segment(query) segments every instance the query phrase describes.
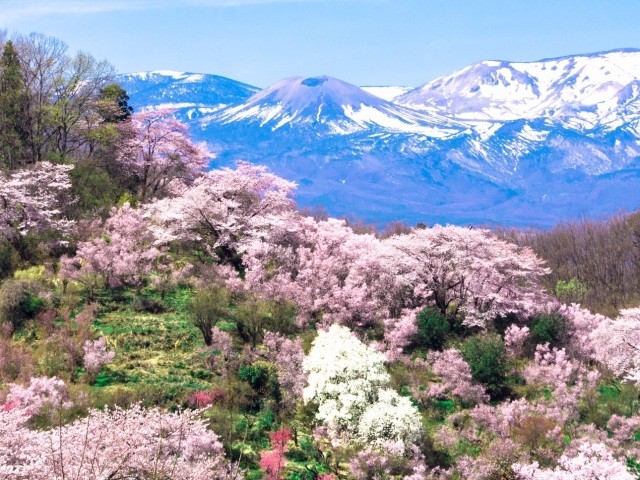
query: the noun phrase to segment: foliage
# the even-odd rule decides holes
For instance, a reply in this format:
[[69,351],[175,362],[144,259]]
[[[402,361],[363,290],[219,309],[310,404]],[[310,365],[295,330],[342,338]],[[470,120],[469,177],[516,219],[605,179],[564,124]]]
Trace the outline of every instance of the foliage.
[[465,341],[461,349],[462,356],[469,365],[473,379],[485,385],[489,394],[493,397],[503,395],[506,387],[506,379],[508,371],[508,365],[505,345],[500,337],[495,334],[484,334],[484,335],[472,337]]
[[228,307],[229,299],[227,290],[221,286],[212,286],[206,289],[199,290],[194,294],[188,307],[193,324],[200,330],[203,336],[205,344],[210,346],[212,343],[212,330],[220,320],[227,317],[229,313]]
[[444,346],[446,339],[450,329],[448,318],[437,309],[429,306],[418,313],[416,322],[418,326],[418,332],[415,338],[415,347],[430,350],[441,350]]
[[547,343],[553,346],[558,347],[562,346],[565,340],[566,330],[566,320],[563,316],[556,314],[545,314],[535,317],[530,324],[530,339],[535,345]]
[[36,314],[43,310],[46,302],[38,295],[43,288],[35,282],[27,280],[8,279],[0,287],[0,321],[10,324],[13,330],[20,330],[28,319],[34,318]]

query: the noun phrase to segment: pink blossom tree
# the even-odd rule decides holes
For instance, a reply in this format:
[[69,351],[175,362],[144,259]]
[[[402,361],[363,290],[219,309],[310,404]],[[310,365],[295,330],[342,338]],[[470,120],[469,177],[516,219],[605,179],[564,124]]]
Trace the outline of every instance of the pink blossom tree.
[[640,382],[640,308],[621,310],[619,316],[614,320],[608,319],[599,322],[596,328],[589,333],[589,339],[593,347],[593,357],[606,366],[615,374],[636,382]]
[[486,402],[488,398],[484,388],[472,379],[471,370],[469,366],[462,357],[461,353],[455,349],[449,349],[442,352],[433,351],[429,353],[428,358],[434,373],[440,377],[441,383],[436,383],[431,385],[428,392],[431,397],[440,398],[450,395],[455,397],[465,404],[474,404]]
[[205,422],[198,417],[199,411],[188,410],[182,412],[170,413],[157,408],[148,410],[135,406],[129,409],[90,410],[89,416],[51,430],[32,430],[26,427],[19,416],[12,411],[0,411],[0,477],[10,480],[32,479],[37,480],[72,478],[169,478],[179,480],[239,479],[236,469],[225,460],[223,448],[217,435],[207,428]]
[[373,235],[356,235],[343,220],[332,219],[316,222],[313,218],[290,215],[278,227],[271,229],[268,241],[250,243],[245,254],[246,276],[246,288],[273,297],[278,297],[294,302],[299,308],[298,322],[303,325],[313,321],[327,324],[338,323],[353,326],[364,326],[377,323],[384,313],[378,300],[374,297],[372,286],[360,277],[352,278],[351,274],[355,263],[364,253],[374,251],[379,242]]
[[294,340],[289,339],[277,333],[271,332],[266,332],[263,343],[269,352],[269,359],[275,364],[279,382],[282,393],[282,407],[289,412],[293,412],[298,401],[302,399],[304,387],[306,386],[306,378],[303,372],[303,368],[304,352],[302,346],[302,340],[298,338]]
[[208,172],[199,177],[190,185],[181,189],[175,197],[161,199],[146,206],[146,213],[151,219],[160,244],[174,241],[195,242],[209,254],[223,263],[230,263],[239,260],[238,256],[252,239],[258,238],[274,223],[280,222],[279,214],[292,210],[294,205],[291,195],[295,185],[267,171],[266,167],[240,162],[235,170],[225,168]]
[[630,480],[637,478],[628,471],[623,460],[615,458],[610,450],[602,443],[585,442],[580,447],[576,455],[572,456],[563,455],[560,459],[556,468],[541,468],[537,462],[530,464],[515,463],[512,467],[517,476],[521,480],[567,480],[600,479]]
[[16,240],[25,235],[32,232],[52,231],[62,235],[69,234],[75,222],[68,218],[68,207],[74,203],[71,194],[71,182],[68,172],[73,169],[73,165],[55,165],[48,162],[41,162],[31,167],[18,170],[9,175],[0,172],[0,235],[12,240]]
[[525,342],[529,335],[530,330],[527,326],[522,327],[512,324],[505,330],[504,339],[505,344],[508,354],[512,357],[517,357],[522,354],[522,350],[524,346]]
[[527,382],[531,384],[537,383],[550,386],[554,390],[564,387],[570,383],[572,379],[578,371],[578,366],[568,358],[565,349],[561,349],[551,348],[548,343],[537,345],[533,363],[527,366],[524,370],[524,376]]
[[155,238],[150,228],[149,222],[143,216],[140,210],[134,209],[126,204],[119,209],[112,208],[111,215],[104,225],[101,236],[79,244],[75,257],[61,257],[61,275],[65,278],[79,281],[90,291],[103,282],[113,288],[125,285],[140,286],[145,278],[154,268],[164,252],[163,248],[154,246]]
[[83,344],[84,355],[83,362],[90,382],[93,382],[104,365],[112,361],[115,356],[115,352],[108,350],[104,337],[100,337],[99,339],[94,341],[88,340]]
[[405,256],[413,278],[414,289],[430,292],[429,299],[445,314],[463,313],[466,326],[485,327],[487,321],[498,315],[513,313],[528,315],[547,304],[549,300],[540,284],[541,277],[549,271],[531,249],[519,247],[499,239],[486,230],[451,226],[437,226],[427,229],[416,229],[411,234],[391,236],[383,241],[399,251],[397,256]]
[[143,202],[156,197],[162,197],[167,194],[171,182],[178,181],[190,183],[202,172],[211,156],[204,143],[195,143],[190,139],[187,125],[170,117],[171,110],[161,109],[137,113],[130,117],[134,135],[127,135],[128,139],[120,150],[118,159],[122,165],[138,178],[140,184],[139,201]]
[[292,436],[291,431],[285,428],[283,428],[270,435],[270,442],[272,450],[261,452],[260,467],[266,475],[266,480],[282,480],[284,467],[286,462],[285,453],[287,450],[287,443],[291,440]]

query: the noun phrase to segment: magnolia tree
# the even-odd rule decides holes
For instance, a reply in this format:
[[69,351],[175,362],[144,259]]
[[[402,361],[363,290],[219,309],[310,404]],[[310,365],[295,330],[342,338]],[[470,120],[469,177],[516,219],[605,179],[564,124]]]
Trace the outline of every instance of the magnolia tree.
[[250,240],[257,238],[274,223],[280,222],[279,215],[293,209],[294,205],[291,194],[296,185],[266,171],[266,167],[240,162],[235,170],[225,168],[208,172],[199,177],[173,197],[159,200],[145,206],[146,213],[152,220],[160,244],[174,241],[189,242],[196,242],[210,255],[223,262],[232,262]]
[[15,171],[10,175],[6,175],[0,172],[0,236],[13,240],[33,232],[52,231],[63,235],[69,233],[74,224],[67,216],[69,206],[73,204],[73,199],[71,195],[71,182],[68,172],[74,167],[70,165],[55,165],[48,162],[41,162],[31,167]]
[[308,384],[303,393],[304,402],[314,402],[318,404],[317,418],[321,420],[337,434],[342,434],[353,440],[373,445],[381,446],[388,441],[399,442],[408,447],[416,441],[422,431],[420,415],[407,397],[401,397],[391,387],[391,379],[384,366],[385,356],[361,343],[347,328],[333,324],[327,331],[320,331],[303,363],[303,369],[308,375]]
[[105,223],[100,236],[90,241],[80,242],[75,257],[61,257],[61,275],[65,278],[79,281],[90,290],[104,282],[110,287],[118,287],[123,285],[140,286],[145,278],[153,269],[164,252],[163,248],[154,246],[155,238],[149,227],[149,224],[140,211],[126,204],[119,209],[113,208],[110,216]]
[[397,251],[397,257],[405,257],[400,261],[413,285],[413,290],[430,293],[428,298],[445,314],[463,313],[466,326],[485,327],[488,320],[509,313],[531,314],[547,304],[549,300],[540,284],[541,277],[549,272],[540,259],[529,248],[522,248],[499,239],[486,230],[451,226],[436,226],[429,229],[417,229],[408,234],[392,236],[382,241]]
[[130,125],[125,124],[123,128],[132,128],[134,135],[128,134],[127,140],[120,150],[118,160],[126,169],[137,177],[140,183],[140,200],[144,202],[155,197],[162,197],[167,194],[171,182],[176,181],[191,183],[207,165],[207,159],[211,157],[204,143],[195,143],[190,140],[187,125],[170,117],[171,110],[161,109],[133,114]]

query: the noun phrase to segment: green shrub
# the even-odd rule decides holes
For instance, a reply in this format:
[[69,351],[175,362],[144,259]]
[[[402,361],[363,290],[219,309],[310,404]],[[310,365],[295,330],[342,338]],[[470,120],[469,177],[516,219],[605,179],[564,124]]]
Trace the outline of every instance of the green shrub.
[[271,404],[276,405],[281,399],[281,394],[276,372],[273,364],[262,361],[257,361],[252,364],[241,366],[238,372],[238,377],[249,384],[254,392],[252,400],[253,408],[260,408],[266,405]]
[[19,261],[19,257],[18,253],[9,242],[5,241],[0,241],[0,280],[10,277],[17,266]]
[[547,343],[554,347],[561,347],[564,343],[566,332],[566,320],[563,316],[555,314],[545,314],[534,318],[530,325],[530,341],[535,345]]
[[269,303],[250,297],[239,305],[234,315],[238,334],[243,341],[251,344],[254,348],[263,340],[264,334],[271,322]]
[[7,279],[0,288],[0,321],[11,324],[14,331],[21,329],[26,321],[34,317],[45,308],[45,301],[38,294],[40,290],[39,285],[35,282],[28,280]]
[[587,284],[574,277],[572,277],[569,281],[558,280],[556,284],[554,293],[556,297],[564,303],[570,304],[571,303],[582,303],[586,297],[589,289]]
[[485,334],[471,337],[462,345],[461,352],[464,359],[470,367],[473,379],[485,385],[489,394],[493,397],[499,397],[505,393],[506,387],[507,374],[509,369],[505,346],[500,336],[496,334]]
[[428,350],[442,350],[446,341],[450,328],[449,322],[446,316],[441,313],[436,307],[428,307],[421,311],[417,316],[417,323],[418,331],[416,335],[414,344],[416,348]]

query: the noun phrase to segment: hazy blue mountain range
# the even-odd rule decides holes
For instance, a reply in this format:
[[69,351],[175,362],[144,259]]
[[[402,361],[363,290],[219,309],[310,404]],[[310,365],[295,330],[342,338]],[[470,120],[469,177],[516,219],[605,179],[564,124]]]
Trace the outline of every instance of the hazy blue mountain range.
[[298,201],[304,205],[323,204],[332,215],[349,215],[379,223],[397,219],[413,223],[494,224],[547,227],[565,218],[596,217],[620,211],[640,208],[640,50],[629,49],[529,62],[482,61],[412,89],[404,87],[358,87],[328,76],[288,78],[263,90],[220,76],[166,71],[121,75],[118,80],[129,93],[135,110],[162,107],[175,108],[175,115],[188,123],[195,138],[207,141],[217,156],[212,166],[227,166],[240,159],[268,165],[275,172],[298,183]]

